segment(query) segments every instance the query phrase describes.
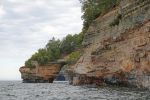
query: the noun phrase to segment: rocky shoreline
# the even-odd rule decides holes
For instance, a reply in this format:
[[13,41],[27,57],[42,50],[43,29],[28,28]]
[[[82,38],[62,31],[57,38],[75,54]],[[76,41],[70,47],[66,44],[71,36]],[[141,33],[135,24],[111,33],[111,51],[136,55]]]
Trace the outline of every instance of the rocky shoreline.
[[[113,9],[109,12],[102,16],[99,16],[90,26],[87,32],[84,36],[83,44],[84,48],[84,52],[76,64],[72,66],[68,69],[68,73],[70,78],[70,83],[73,85],[78,85],[91,84],[102,85],[107,84],[116,85],[131,86],[135,86],[141,88],[150,88],[150,30],[150,0],[121,0],[120,5]],[[54,78],[59,72],[62,66],[63,65],[57,64],[53,64],[55,65],[42,66],[34,69],[30,69],[25,67],[20,68],[20,70],[22,77],[25,82],[53,82]],[[37,70],[39,71],[37,75]]]
[[[146,88],[150,88],[150,73],[150,18],[150,1],[148,0],[122,0],[119,6],[114,9],[106,14],[97,18],[92,24],[85,35],[83,43],[84,47],[84,54],[76,64],[76,65],[72,67],[72,73],[74,73],[72,77],[72,81],[71,83],[75,85],[85,84],[98,83],[103,85],[103,83],[115,85],[114,84],[126,85],[129,86],[129,85],[133,86]],[[114,24],[117,19],[118,23]],[[116,16],[121,16],[119,17]]]

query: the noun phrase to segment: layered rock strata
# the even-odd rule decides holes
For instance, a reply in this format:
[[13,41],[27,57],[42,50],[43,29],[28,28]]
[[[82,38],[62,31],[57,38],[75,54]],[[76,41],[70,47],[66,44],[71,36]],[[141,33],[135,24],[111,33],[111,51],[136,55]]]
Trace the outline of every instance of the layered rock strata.
[[131,85],[141,87],[150,87],[150,51],[150,1],[148,0],[122,0],[119,6],[115,8],[114,9],[103,16],[101,16],[95,20],[89,28],[87,32],[84,37],[84,43],[83,41],[84,49],[84,53],[75,66],[72,67],[72,81],[71,83],[75,85],[86,84],[108,84],[127,85]]
[[20,68],[21,76],[21,77],[23,80],[23,82],[30,83],[52,83],[55,78],[61,69],[61,66],[63,65],[56,63],[51,63],[53,64],[48,64],[44,66],[36,66],[35,68],[23,67]]

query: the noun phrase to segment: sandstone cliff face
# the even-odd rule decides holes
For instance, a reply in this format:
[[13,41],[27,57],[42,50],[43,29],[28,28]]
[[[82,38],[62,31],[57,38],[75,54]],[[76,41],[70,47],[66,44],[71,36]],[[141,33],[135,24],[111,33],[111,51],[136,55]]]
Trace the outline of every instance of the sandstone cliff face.
[[33,83],[38,82],[43,82],[41,83],[45,82],[52,83],[54,79],[61,69],[61,64],[47,64],[49,65],[42,66],[38,66],[35,68],[22,67],[20,68],[21,76],[23,80],[23,82],[35,82]]
[[83,55],[74,67],[72,71],[74,74],[72,81],[74,85],[83,84],[102,84],[106,83],[111,84],[132,85],[141,87],[150,87],[149,82],[150,84],[150,76],[149,78],[150,72],[150,1],[148,0],[122,0],[119,6],[110,12],[103,16],[101,16],[95,20],[89,28],[87,33],[85,35],[83,45],[85,46],[84,51],[85,52]]

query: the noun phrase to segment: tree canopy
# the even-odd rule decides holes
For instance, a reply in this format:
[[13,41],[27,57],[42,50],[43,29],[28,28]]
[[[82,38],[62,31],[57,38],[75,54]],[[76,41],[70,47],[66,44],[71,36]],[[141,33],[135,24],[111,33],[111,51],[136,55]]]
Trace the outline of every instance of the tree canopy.
[[82,33],[73,35],[70,34],[68,35],[62,40],[60,48],[62,53],[64,54],[68,54],[74,51],[75,50],[76,50],[82,47],[83,35]]
[[34,61],[38,62],[39,65],[44,65],[57,60],[62,57],[64,56],[62,55],[66,55],[71,53],[74,52],[74,51],[82,48],[83,34],[81,33],[79,34],[72,35],[70,34],[68,35],[62,40],[57,39],[57,40],[54,38],[53,38],[50,40],[49,41],[46,45],[45,48],[40,49],[34,54],[25,62],[25,66],[32,68],[36,66],[33,64],[33,60]]

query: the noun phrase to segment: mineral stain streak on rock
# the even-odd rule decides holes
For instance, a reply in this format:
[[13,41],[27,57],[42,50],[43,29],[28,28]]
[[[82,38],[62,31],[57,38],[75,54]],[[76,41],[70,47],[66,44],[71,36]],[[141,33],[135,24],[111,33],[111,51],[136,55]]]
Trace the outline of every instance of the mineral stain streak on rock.
[[[101,85],[110,84],[115,85],[134,86],[139,87],[150,88],[150,0],[121,0],[120,5],[111,11],[104,15],[97,18],[91,25],[84,36],[83,44],[84,48],[84,53],[80,58],[75,65],[71,66],[67,71],[70,76],[70,83],[74,85],[79,85],[92,84]],[[59,72],[61,68],[62,64],[55,63],[43,66],[39,66],[33,69],[25,67],[19,68],[22,75],[24,82],[53,82],[54,78]]]
[[28,83],[52,83],[55,78],[59,73],[63,64],[66,64],[63,62],[52,62],[54,63],[49,63],[49,64],[42,66],[38,66],[38,65],[34,68],[25,67],[25,66],[20,68],[21,76],[23,80],[23,82]]
[[[71,70],[73,74],[71,83],[75,85],[86,84],[97,84],[101,85],[106,84],[133,85],[133,86],[150,88],[150,78],[148,78],[150,74],[150,16],[150,1],[148,0],[122,0],[117,8],[112,11],[108,12],[106,15],[98,17],[89,28],[86,34],[85,34],[83,43],[84,47],[84,53],[75,66],[73,66]],[[120,16],[117,24],[112,24],[116,19],[119,14]]]

